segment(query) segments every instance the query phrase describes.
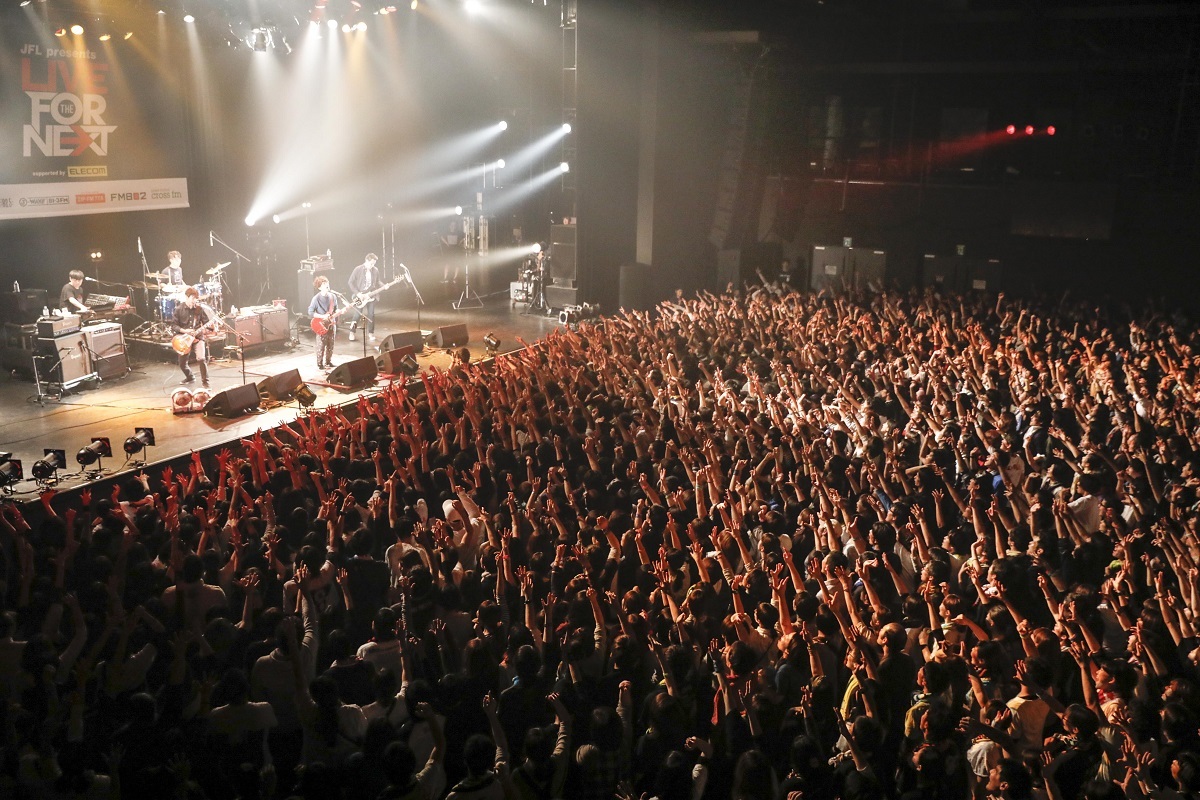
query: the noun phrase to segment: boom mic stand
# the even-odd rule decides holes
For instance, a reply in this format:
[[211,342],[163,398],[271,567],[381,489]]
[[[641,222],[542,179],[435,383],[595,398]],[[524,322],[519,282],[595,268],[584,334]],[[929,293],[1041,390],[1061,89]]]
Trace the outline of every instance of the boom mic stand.
[[464,288],[457,301],[451,305],[456,310],[461,310],[464,308],[483,308],[484,304],[478,294],[471,289],[470,284],[470,260],[464,262]]
[[[237,270],[236,285],[238,297],[238,302],[232,304],[241,306],[240,281],[242,271],[241,266],[242,261],[250,262],[250,259],[242,254],[214,233],[210,231],[210,235],[215,242],[220,244],[231,253],[235,256],[238,261]],[[262,289],[269,287],[269,279],[260,290],[260,298]]]

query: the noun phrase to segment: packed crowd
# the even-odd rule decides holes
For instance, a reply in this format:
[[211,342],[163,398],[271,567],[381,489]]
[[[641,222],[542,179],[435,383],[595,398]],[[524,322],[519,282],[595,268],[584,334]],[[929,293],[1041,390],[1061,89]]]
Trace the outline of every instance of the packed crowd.
[[485,365],[423,375],[420,391],[394,386],[352,408],[307,414],[175,473],[166,468],[120,480],[108,496],[45,493],[39,506],[0,512],[4,613],[0,615],[1,793],[4,797],[359,798],[733,800],[1196,797],[1200,789],[1200,654],[1193,615],[1199,601],[1200,335],[1178,316],[1065,302],[892,293],[813,295],[770,284],[589,322]]

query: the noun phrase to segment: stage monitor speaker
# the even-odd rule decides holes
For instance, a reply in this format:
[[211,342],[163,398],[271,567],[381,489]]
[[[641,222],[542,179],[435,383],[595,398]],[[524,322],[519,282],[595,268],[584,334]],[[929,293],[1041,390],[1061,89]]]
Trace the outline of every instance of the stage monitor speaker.
[[205,406],[202,412],[207,416],[214,416],[228,418],[235,418],[249,413],[258,408],[260,399],[257,385],[253,383],[249,383],[222,391],[213,396]]
[[233,327],[237,334],[231,344],[246,347],[251,347],[263,344],[264,340],[261,318],[258,314],[252,313],[236,317],[233,322]]
[[92,362],[92,369],[103,379],[110,379],[124,376],[130,369],[127,356],[123,327],[118,323],[114,322],[87,326],[82,329]]
[[424,349],[424,336],[420,330],[411,330],[389,334],[385,336],[379,346],[379,352],[383,352],[411,346],[415,353],[422,353]]
[[257,384],[259,397],[266,400],[279,401],[287,401],[295,397],[298,389],[304,384],[298,369],[292,369],[287,371],[267,378]]
[[355,388],[361,387],[374,381],[378,373],[375,357],[367,356],[344,363],[336,367],[328,376],[328,383]]
[[459,347],[467,344],[469,340],[467,326],[465,323],[442,326],[436,329],[435,334],[435,345],[440,348]]
[[410,376],[415,374],[419,368],[414,357],[414,348],[409,346],[399,348],[382,352],[375,358],[378,372],[392,375],[405,374]]
[[62,384],[72,384],[92,374],[93,370],[86,339],[82,331],[53,338],[41,338],[37,339],[38,370],[42,380]]
[[267,344],[286,341],[290,339],[289,328],[289,313],[287,307],[273,307],[268,310],[259,313],[259,317],[261,324],[263,343]]

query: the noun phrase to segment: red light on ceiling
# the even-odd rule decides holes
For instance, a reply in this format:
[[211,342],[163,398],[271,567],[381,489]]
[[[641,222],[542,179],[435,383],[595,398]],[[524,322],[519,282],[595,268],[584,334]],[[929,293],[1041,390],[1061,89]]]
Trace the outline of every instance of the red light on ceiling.
[[1036,129],[1031,125],[1027,125],[1024,130],[1026,135],[1033,135]]
[[1056,132],[1056,127],[1052,125],[1047,127],[1046,132],[1048,136],[1054,136]]
[[1014,135],[1016,132],[1016,125],[1010,124],[1005,128],[1007,135]]

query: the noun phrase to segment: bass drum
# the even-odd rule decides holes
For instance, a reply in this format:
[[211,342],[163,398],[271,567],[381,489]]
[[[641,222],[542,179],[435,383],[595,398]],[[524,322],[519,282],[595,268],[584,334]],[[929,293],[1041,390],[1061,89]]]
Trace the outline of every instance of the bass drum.
[[184,295],[160,294],[157,298],[158,309],[164,322],[173,319],[176,306],[177,306]]
[[196,288],[199,292],[200,296],[200,302],[213,308],[218,311],[221,311],[222,299],[222,284],[218,281],[198,284]]

